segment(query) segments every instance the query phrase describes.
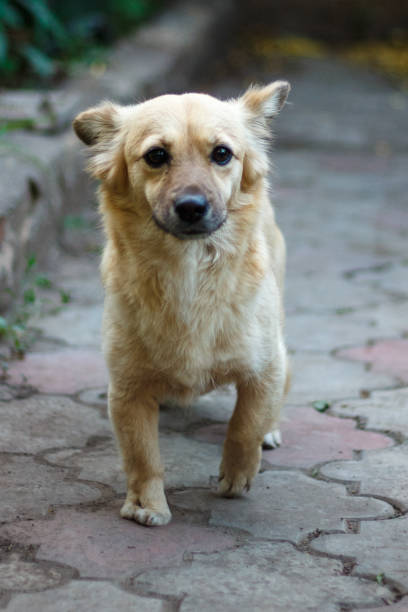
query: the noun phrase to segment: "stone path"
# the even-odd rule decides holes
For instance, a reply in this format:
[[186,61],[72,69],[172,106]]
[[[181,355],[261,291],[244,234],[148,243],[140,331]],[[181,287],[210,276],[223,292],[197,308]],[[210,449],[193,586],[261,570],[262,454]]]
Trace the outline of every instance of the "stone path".
[[[128,611],[164,612],[256,610],[275,611],[408,610],[408,392],[408,301],[407,262],[408,193],[406,119],[407,98],[376,75],[330,60],[300,61],[281,70],[293,83],[292,103],[279,118],[275,187],[277,215],[288,241],[287,336],[295,374],[283,421],[283,447],[264,453],[262,468],[249,495],[237,500],[220,499],[214,493],[223,436],[234,401],[233,390],[223,390],[200,399],[188,412],[166,406],[161,412],[161,445],[166,467],[166,487],[174,518],[166,528],[149,529],[120,518],[118,511],[126,489],[106,412],[106,370],[98,348],[102,297],[95,255],[85,249],[78,256],[61,255],[53,279],[72,299],[56,313],[34,322],[44,333],[23,361],[12,362],[5,382],[0,387],[0,606],[9,612]],[[208,86],[216,93],[232,94],[244,87],[237,76]],[[269,80],[268,68],[257,66],[254,78]],[[328,411],[316,411],[314,402],[328,402]]]

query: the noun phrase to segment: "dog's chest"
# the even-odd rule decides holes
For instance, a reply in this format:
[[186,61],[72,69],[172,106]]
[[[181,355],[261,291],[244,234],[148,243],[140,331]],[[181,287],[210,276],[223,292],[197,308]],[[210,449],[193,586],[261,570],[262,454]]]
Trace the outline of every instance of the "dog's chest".
[[196,275],[190,273],[180,277],[168,277],[161,281],[163,289],[161,308],[154,312],[144,307],[139,314],[140,332],[148,352],[152,367],[168,378],[170,382],[189,387],[200,393],[216,379],[228,378],[228,374],[243,368],[259,369],[262,359],[262,334],[256,313],[257,301],[255,297],[243,299],[243,289],[239,280],[232,278],[227,271],[217,275],[198,270]]

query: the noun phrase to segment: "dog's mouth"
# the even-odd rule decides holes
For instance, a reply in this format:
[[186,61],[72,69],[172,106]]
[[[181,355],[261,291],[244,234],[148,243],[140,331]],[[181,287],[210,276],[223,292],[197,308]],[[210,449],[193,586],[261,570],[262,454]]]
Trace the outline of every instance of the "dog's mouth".
[[172,235],[181,240],[190,240],[203,239],[207,238],[221,227],[226,222],[226,217],[216,222],[212,221],[213,222],[206,221],[204,225],[197,224],[196,227],[182,227],[178,224],[170,223],[168,224],[164,223],[153,214],[152,217],[156,225],[162,230]]

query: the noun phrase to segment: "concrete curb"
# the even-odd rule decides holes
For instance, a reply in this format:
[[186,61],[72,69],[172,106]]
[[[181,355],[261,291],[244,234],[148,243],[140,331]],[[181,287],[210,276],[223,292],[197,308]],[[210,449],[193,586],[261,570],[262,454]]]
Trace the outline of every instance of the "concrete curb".
[[18,293],[28,257],[34,255],[39,266],[44,268],[52,260],[57,247],[64,216],[77,212],[93,198],[94,187],[83,172],[84,160],[80,145],[71,132],[70,123],[77,112],[108,97],[124,104],[170,91],[179,92],[188,87],[189,80],[198,70],[208,70],[211,58],[225,47],[233,31],[232,14],[233,5],[232,1],[203,3],[187,1],[178,3],[129,37],[119,42],[110,55],[108,65],[71,79],[58,90],[42,94],[38,92],[6,92],[0,96],[0,118],[29,119],[31,131],[19,131],[0,137],[0,183],[2,187],[0,199],[0,310],[9,307]]

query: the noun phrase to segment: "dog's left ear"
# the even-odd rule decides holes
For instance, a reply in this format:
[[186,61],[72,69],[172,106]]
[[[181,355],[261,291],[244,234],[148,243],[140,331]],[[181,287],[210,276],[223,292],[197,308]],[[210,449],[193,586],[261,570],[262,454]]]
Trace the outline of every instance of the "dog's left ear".
[[285,103],[291,86],[285,81],[276,81],[264,87],[251,86],[238,101],[245,112],[245,118],[249,131],[249,144],[243,160],[243,171],[241,183],[241,191],[248,192],[256,185],[259,179],[268,173],[268,159],[265,144],[270,138],[270,122],[278,113]]
[[289,83],[285,81],[276,81],[264,87],[253,86],[249,88],[241,98],[242,102],[250,113],[256,119],[266,121],[276,116],[284,105],[288,96],[290,89]]

